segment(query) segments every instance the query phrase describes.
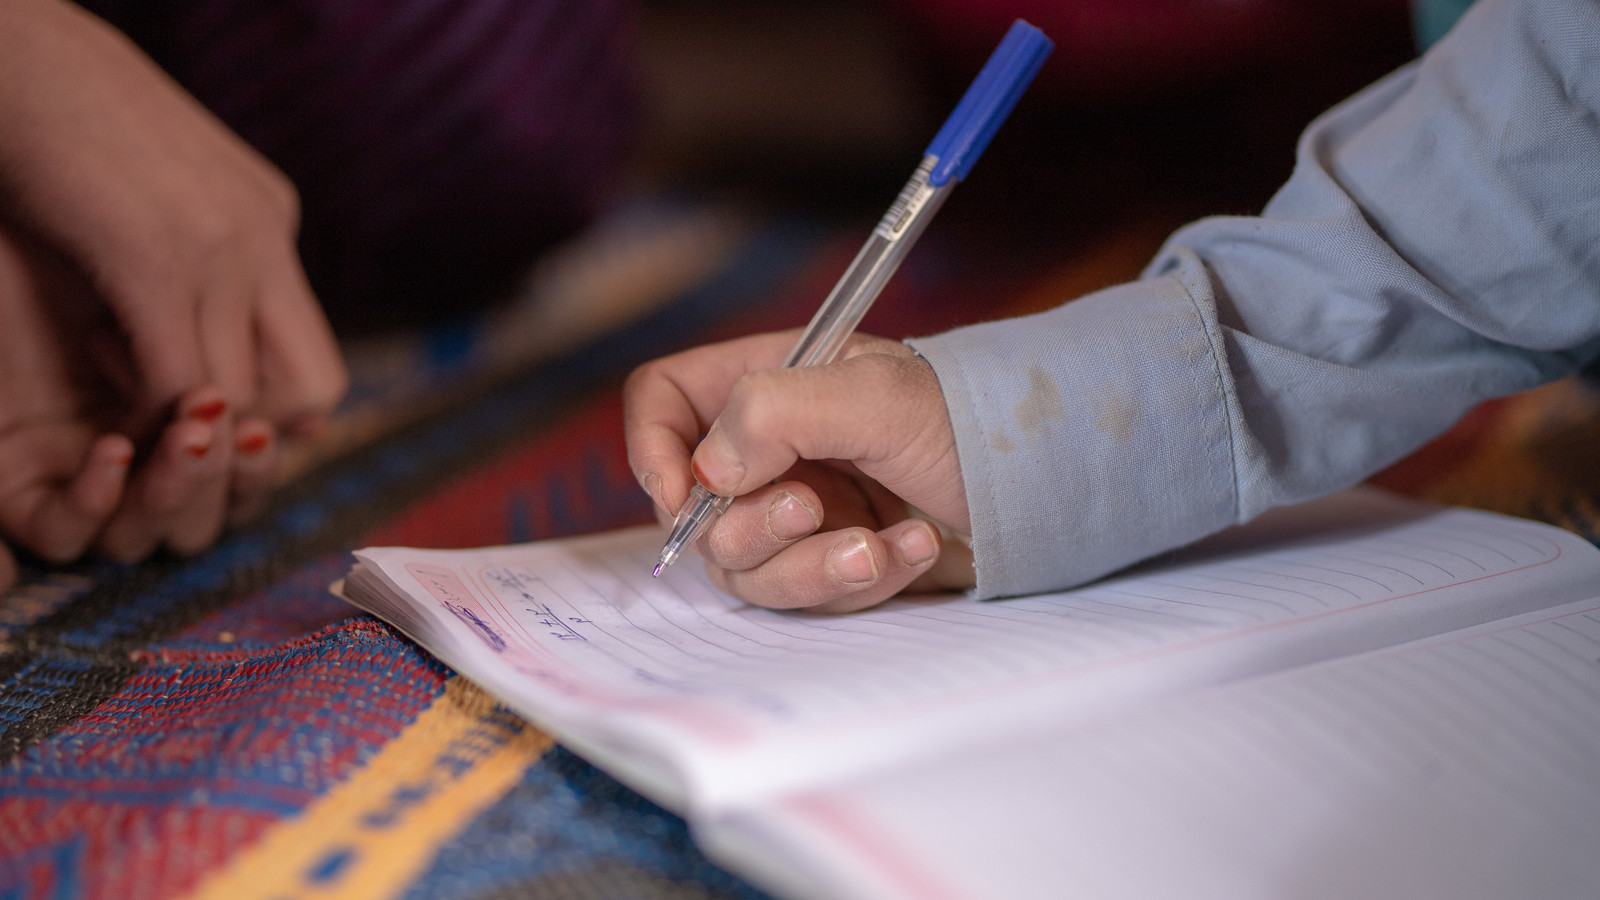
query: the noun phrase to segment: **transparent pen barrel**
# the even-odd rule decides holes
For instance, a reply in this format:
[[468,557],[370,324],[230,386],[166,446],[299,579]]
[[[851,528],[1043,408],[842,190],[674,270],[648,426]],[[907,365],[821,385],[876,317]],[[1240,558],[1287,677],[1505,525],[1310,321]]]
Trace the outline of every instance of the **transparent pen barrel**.
[[[828,364],[834,360],[884,285],[893,274],[956,183],[952,181],[937,188],[919,185],[926,193],[900,229],[892,231],[881,224],[865,244],[828,297],[783,364],[785,368]],[[918,187],[918,179],[914,178],[901,197]]]
[[733,498],[715,494],[697,483],[674,524],[674,532],[681,531],[687,539],[685,543],[691,543],[701,535],[711,522],[723,513],[731,503]]
[[714,521],[723,514],[734,498],[714,494],[701,485],[695,484],[690,495],[677,516],[660,559],[661,566],[670,565],[682,552],[699,539]]

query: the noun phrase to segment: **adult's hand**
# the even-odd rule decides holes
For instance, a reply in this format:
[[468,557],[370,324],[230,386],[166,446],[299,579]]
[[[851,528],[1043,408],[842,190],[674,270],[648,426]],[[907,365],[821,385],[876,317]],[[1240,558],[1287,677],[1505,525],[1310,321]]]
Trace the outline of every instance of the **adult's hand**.
[[230,414],[256,415],[281,428],[316,419],[330,410],[345,388],[345,375],[330,330],[306,282],[294,245],[298,222],[297,193],[283,176],[198,104],[120,33],[66,0],[6,0],[0,11],[0,215],[77,268],[127,332],[137,387],[130,429],[146,440],[169,419],[180,396],[208,383],[221,388]]
[[174,417],[160,428],[142,459],[135,465],[136,444],[114,424],[125,417],[126,396],[120,389],[121,330],[55,259],[0,228],[0,592],[12,584],[17,571],[9,547],[21,547],[50,562],[69,562],[93,543],[120,559],[135,560],[162,544],[181,552],[196,551],[216,537],[222,523],[221,499],[233,481],[236,496],[250,497],[263,491],[274,448],[259,436],[271,426],[248,418],[231,427],[225,423],[226,403],[219,390],[205,385],[178,396]]
[[624,389],[628,458],[636,476],[655,502],[659,518],[667,522],[686,500],[696,480],[714,492],[738,498],[697,545],[715,584],[756,605],[843,613],[873,605],[903,591],[970,587],[974,580],[966,547],[946,543],[930,519],[965,537],[971,527],[953,433],[936,375],[928,364],[899,342],[863,335],[854,336],[837,362],[824,367],[777,369],[798,334],[788,331],[710,345],[651,362],[633,373]]

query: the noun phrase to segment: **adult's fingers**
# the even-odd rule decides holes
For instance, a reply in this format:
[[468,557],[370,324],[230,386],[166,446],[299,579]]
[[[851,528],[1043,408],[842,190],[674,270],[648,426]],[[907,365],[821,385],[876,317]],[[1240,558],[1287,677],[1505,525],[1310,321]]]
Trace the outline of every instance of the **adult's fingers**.
[[349,379],[332,330],[311,290],[290,243],[288,256],[272,268],[262,285],[262,297],[254,312],[259,352],[260,401],[254,412],[278,427],[298,431],[328,415],[344,396]]
[[78,557],[114,509],[122,493],[133,450],[130,440],[117,434],[91,439],[82,426],[72,424],[42,425],[12,434],[5,447],[4,464],[10,476],[0,488],[0,525],[9,541],[51,562],[66,562]]
[[247,419],[236,426],[234,432],[234,461],[232,473],[227,522],[230,526],[242,524],[255,518],[263,507],[274,484],[278,445],[274,430],[268,422],[258,419]]
[[227,415],[212,415],[211,401],[221,397],[215,389],[204,389],[185,398],[178,416],[165,427],[158,441],[129,486],[123,503],[108,523],[97,542],[97,548],[110,557],[129,562],[141,559],[163,544],[180,553],[195,553],[215,539],[223,523],[231,458],[226,442],[232,435],[232,425]]
[[241,266],[235,270],[216,272],[209,280],[195,287],[202,295],[196,297],[192,312],[203,369],[192,381],[175,386],[183,390],[191,389],[203,384],[217,387],[230,409],[243,412],[258,406],[259,363],[251,300],[253,273]]
[[115,509],[123,494],[134,449],[131,441],[122,435],[106,435],[96,440],[75,477],[63,487],[52,487],[33,511],[25,528],[27,539],[21,542],[39,556],[51,562],[63,563],[78,558]]
[[183,392],[208,384],[220,388],[236,410],[250,413],[259,404],[275,422],[327,412],[343,390],[342,369],[328,328],[307,288],[295,248],[299,201],[288,179],[181,88],[126,37],[73,3],[19,1],[0,8],[0,70],[32,76],[0,78],[0,117],[13,126],[0,150],[6,212],[85,275],[123,327],[139,374],[138,423],[154,431]]
[[184,449],[195,465],[184,470],[186,484],[173,490],[174,510],[165,534],[165,544],[177,553],[188,555],[200,551],[216,540],[226,519],[233,464],[233,417],[226,407],[220,415],[216,412],[219,393],[215,388],[203,388],[188,395],[178,405],[177,416],[208,426],[210,445],[203,453],[196,452],[197,445],[188,445]]

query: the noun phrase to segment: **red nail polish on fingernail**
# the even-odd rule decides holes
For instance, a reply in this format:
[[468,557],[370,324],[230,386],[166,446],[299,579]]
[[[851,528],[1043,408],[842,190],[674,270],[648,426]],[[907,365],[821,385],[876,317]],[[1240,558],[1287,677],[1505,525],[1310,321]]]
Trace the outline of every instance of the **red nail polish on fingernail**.
[[190,417],[199,421],[208,422],[214,421],[222,416],[226,412],[227,406],[226,402],[222,400],[217,400],[199,405],[191,410]]
[[265,434],[253,434],[238,440],[237,449],[243,455],[254,455],[266,449],[270,439]]
[[204,444],[190,444],[185,446],[184,449],[190,456],[197,459],[205,457],[211,448],[210,443]]

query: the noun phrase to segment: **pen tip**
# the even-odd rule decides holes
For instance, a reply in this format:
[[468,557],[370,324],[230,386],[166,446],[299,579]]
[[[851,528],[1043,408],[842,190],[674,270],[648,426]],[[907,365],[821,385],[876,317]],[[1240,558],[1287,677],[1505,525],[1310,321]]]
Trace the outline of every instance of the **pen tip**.
[[658,577],[665,567],[664,564],[659,563],[654,566],[652,573],[652,577]]

